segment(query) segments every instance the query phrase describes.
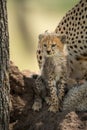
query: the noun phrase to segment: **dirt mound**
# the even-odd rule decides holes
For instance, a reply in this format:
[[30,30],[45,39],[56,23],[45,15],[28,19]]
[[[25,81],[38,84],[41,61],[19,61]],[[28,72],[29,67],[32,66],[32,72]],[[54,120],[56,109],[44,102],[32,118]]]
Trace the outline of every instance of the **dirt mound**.
[[10,130],[87,130],[87,112],[66,112],[58,112],[55,114],[47,111],[47,106],[44,102],[43,107],[40,112],[35,112],[32,110],[32,106],[34,98],[34,93],[33,89],[35,86],[34,79],[33,79],[30,77],[32,73],[29,71],[20,72],[18,68],[11,62],[10,65],[10,82],[11,90],[10,95],[11,99],[10,108]]

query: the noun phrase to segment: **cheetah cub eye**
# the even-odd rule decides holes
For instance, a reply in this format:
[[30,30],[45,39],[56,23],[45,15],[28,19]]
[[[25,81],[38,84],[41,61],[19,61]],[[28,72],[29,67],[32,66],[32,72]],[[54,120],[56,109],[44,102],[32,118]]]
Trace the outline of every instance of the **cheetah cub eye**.
[[45,47],[47,47],[47,45],[45,44],[42,45]]
[[52,44],[52,47],[56,47],[56,44]]

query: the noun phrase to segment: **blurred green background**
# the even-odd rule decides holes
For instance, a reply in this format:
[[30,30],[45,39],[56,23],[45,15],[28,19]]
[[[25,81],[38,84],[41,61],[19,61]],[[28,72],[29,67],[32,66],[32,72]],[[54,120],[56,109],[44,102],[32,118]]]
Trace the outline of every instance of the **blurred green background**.
[[36,56],[36,51],[38,43],[38,35],[46,30],[50,31],[54,31],[59,22],[68,10],[69,10],[80,0],[8,0],[8,19],[9,27],[10,45],[10,58],[20,69],[21,70],[27,69],[33,71],[38,71],[38,66]]

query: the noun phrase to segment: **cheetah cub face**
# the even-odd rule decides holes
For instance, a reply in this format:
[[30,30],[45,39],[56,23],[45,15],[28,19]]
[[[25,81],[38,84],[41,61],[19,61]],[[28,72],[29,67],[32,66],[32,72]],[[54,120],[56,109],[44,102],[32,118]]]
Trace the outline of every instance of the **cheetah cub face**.
[[64,35],[59,35],[55,33],[48,33],[44,34],[40,34],[39,36],[40,44],[41,44],[43,53],[45,57],[51,57],[57,55],[61,55],[61,54],[63,51],[63,45],[64,47],[63,41],[65,43],[66,36]]

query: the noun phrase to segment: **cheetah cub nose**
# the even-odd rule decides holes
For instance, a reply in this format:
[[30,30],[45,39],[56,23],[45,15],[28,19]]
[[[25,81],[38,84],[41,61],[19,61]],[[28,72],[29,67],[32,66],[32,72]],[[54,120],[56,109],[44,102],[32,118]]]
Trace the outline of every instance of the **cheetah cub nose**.
[[47,53],[50,54],[50,50],[47,50]]

